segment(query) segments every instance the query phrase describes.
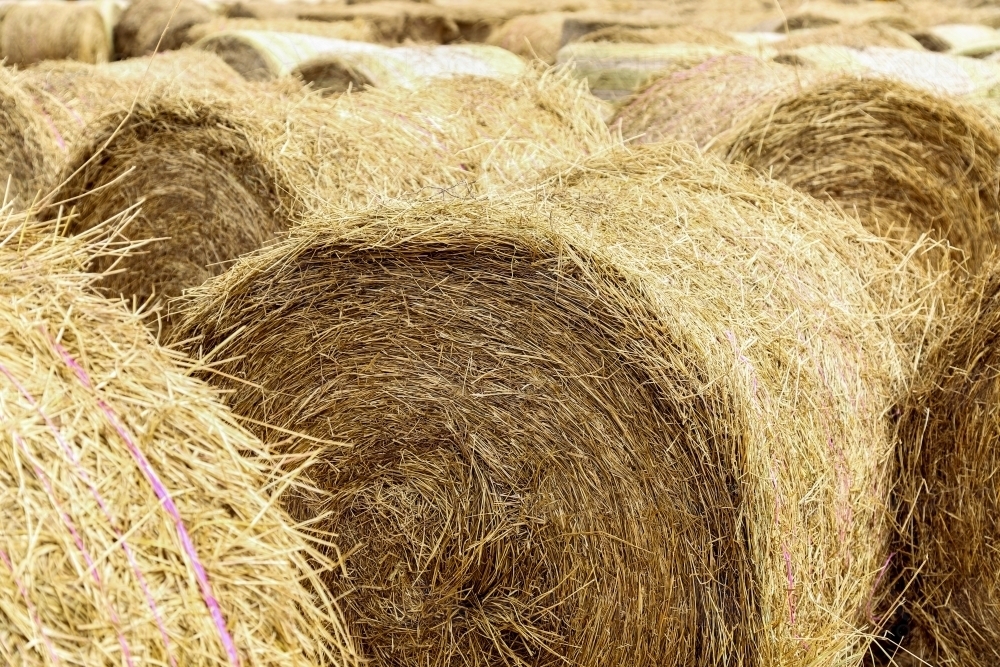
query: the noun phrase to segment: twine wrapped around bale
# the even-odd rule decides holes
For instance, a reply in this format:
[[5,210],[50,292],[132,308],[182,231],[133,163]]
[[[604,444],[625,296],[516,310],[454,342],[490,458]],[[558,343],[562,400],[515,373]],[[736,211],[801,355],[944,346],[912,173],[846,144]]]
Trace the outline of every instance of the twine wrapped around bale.
[[1000,420],[996,407],[1000,402],[1000,354],[1000,275],[995,268],[977,285],[947,331],[923,359],[919,379],[900,417],[901,451],[900,513],[902,532],[895,564],[899,577],[896,593],[901,592],[908,634],[887,652],[903,663],[977,667],[997,664],[1000,658],[1000,559],[994,546],[1000,537],[1000,500],[995,475],[998,463]]
[[671,139],[692,142],[704,148],[720,133],[739,125],[746,117],[792,91],[797,91],[812,78],[812,72],[745,55],[731,55],[712,58],[691,68],[680,68],[659,78],[622,105],[610,123],[614,127],[620,127],[623,138],[642,143],[650,143]]
[[564,21],[567,15],[563,12],[548,12],[546,13],[522,15],[509,20],[492,30],[487,40],[488,44],[503,48],[527,59],[538,59],[547,64],[554,64],[560,47]]
[[997,247],[1000,236],[1000,137],[985,115],[972,107],[888,80],[844,78],[826,81],[776,102],[768,101],[729,136],[719,138],[717,144],[730,161],[743,162],[822,200],[831,200],[846,211],[856,214],[867,227],[879,234],[913,240],[927,233],[963,251],[972,270]]
[[215,16],[209,9],[195,0],[133,0],[123,13],[114,31],[114,42],[115,52],[118,57],[125,58],[148,55],[154,52],[159,43],[159,51],[174,50],[192,42],[189,33],[194,26],[211,21]]
[[211,379],[223,388],[234,411],[253,420],[261,437],[288,452],[317,452],[316,441],[287,436],[287,429],[351,446],[322,448],[310,478],[315,489],[285,497],[296,519],[324,517],[316,528],[336,534],[346,552],[344,575],[327,578],[333,594],[353,590],[343,603],[345,617],[363,655],[380,665],[824,665],[856,662],[866,644],[867,604],[888,553],[891,426],[885,416],[911,363],[910,316],[918,282],[882,240],[782,185],[702,158],[678,145],[664,144],[593,160],[531,192],[480,199],[446,198],[373,208],[353,215],[316,214],[270,249],[242,258],[230,271],[192,291],[175,339],[212,359]]
[[118,251],[56,237],[51,225],[39,226],[5,213],[2,222],[0,304],[0,594],[0,661],[7,665],[213,665],[275,667],[355,664],[355,653],[317,572],[334,567],[273,503],[285,484],[274,484],[268,469],[274,466],[259,441],[242,429],[209,388],[191,377],[179,358],[156,345],[138,316],[88,290],[93,277],[78,271],[93,252]]
[[6,65],[28,65],[45,60],[60,60],[67,59],[90,63],[108,62],[112,50],[103,17],[95,6],[81,3],[69,2],[43,2],[37,4],[29,3],[17,4],[4,10],[0,30],[0,58],[6,59]]
[[217,54],[249,81],[264,81],[294,73],[308,82],[328,80],[352,82],[356,85],[416,87],[422,80],[463,74],[496,78],[513,77],[525,71],[521,60],[504,49],[483,45],[389,47],[346,40],[329,39],[305,34],[244,31],[213,33],[197,43],[197,48]]
[[562,75],[530,73],[509,83],[470,77],[443,80],[414,91],[389,90],[342,98],[336,105],[302,94],[284,97],[266,88],[219,96],[160,95],[140,103],[127,118],[125,109],[108,115],[91,125],[91,137],[73,153],[60,180],[66,183],[55,199],[72,201],[78,213],[67,231],[72,234],[96,225],[116,211],[142,202],[142,211],[123,233],[130,240],[159,239],[118,264],[125,271],[105,277],[101,284],[112,293],[145,300],[154,295],[170,297],[226,269],[227,263],[267,242],[298,213],[327,199],[349,206],[366,204],[374,196],[400,197],[427,189],[488,189],[498,184],[529,184],[545,171],[572,163],[613,143],[600,115],[588,105],[586,93]]

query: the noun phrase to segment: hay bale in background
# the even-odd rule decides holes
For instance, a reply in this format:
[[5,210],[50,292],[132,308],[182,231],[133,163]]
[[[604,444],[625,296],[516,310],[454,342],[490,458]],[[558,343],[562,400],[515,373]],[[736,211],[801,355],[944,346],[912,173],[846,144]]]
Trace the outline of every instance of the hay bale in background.
[[690,44],[656,44],[574,43],[560,49],[557,59],[558,65],[569,65],[576,76],[587,82],[592,93],[601,99],[615,101],[627,97],[669,72],[697,65],[710,59],[722,56],[744,53],[746,49],[736,46]]
[[292,19],[279,19],[265,20],[245,18],[220,18],[192,27],[188,34],[193,43],[215,33],[237,31],[257,31],[306,34],[327,38],[367,42],[376,42],[376,35],[372,26],[362,20],[326,22],[320,21],[307,21]]
[[519,16],[509,20],[492,30],[487,40],[488,44],[504,48],[527,59],[538,59],[548,64],[554,64],[560,47],[564,20],[568,14],[562,12],[550,12]]
[[726,33],[711,29],[694,26],[683,26],[663,28],[639,28],[616,25],[583,35],[575,41],[582,43],[590,43],[603,42],[610,43],[665,44],[679,43],[734,47],[742,46],[741,42]]
[[60,2],[44,2],[37,4],[19,4],[5,9],[0,27],[0,58],[6,59],[6,65],[28,65],[44,60],[56,60],[69,59],[89,63],[107,62],[111,54],[111,47],[102,15],[94,5]]
[[0,442],[0,660],[9,665],[211,664],[274,667],[354,664],[354,653],[339,616],[315,572],[336,567],[313,548],[273,501],[283,484],[273,485],[273,465],[259,441],[242,429],[209,388],[191,377],[180,358],[157,346],[137,315],[92,293],[79,267],[102,248],[55,237],[51,224],[37,227],[5,212],[0,250]]
[[310,76],[347,81],[380,87],[397,86],[412,88],[431,78],[470,75],[494,78],[512,78],[525,71],[523,62],[507,50],[485,45],[417,46],[392,48],[352,41],[328,39],[305,34],[240,31],[213,34],[198,42],[196,48],[218,55],[249,81],[261,81],[295,73],[311,82]]
[[123,13],[114,31],[114,47],[116,55],[121,58],[141,56],[153,53],[159,43],[159,51],[174,50],[192,42],[188,32],[196,25],[210,21],[214,18],[214,14],[203,5],[195,0],[134,0]]
[[393,665],[536,665],[847,664],[865,648],[866,603],[888,553],[892,428],[886,415],[915,352],[897,338],[893,313],[911,309],[914,277],[899,269],[899,258],[857,224],[776,183],[723,167],[672,144],[596,160],[531,192],[477,200],[449,198],[318,217],[194,292],[176,336],[219,362],[211,379],[224,387],[234,412],[254,419],[262,438],[290,451],[316,451],[316,444],[262,424],[352,445],[321,450],[327,467],[311,476],[316,492],[289,495],[288,506],[297,519],[324,517],[317,528],[337,534],[345,550],[347,579],[330,579],[331,592],[355,591],[343,601],[348,626],[367,659]]
[[990,26],[962,24],[937,25],[914,34],[914,37],[929,50],[975,57],[983,57],[1000,50],[1000,33]]
[[898,655],[912,654],[920,664],[984,667],[1000,662],[1000,559],[994,546],[1000,537],[1000,501],[995,474],[998,463],[1000,424],[1000,340],[1000,275],[993,266],[989,276],[975,286],[951,327],[924,357],[917,382],[900,419],[900,497],[901,540],[897,547],[898,589],[910,627]]
[[671,139],[692,142],[703,148],[717,135],[738,125],[750,114],[792,92],[800,90],[803,83],[809,81],[810,72],[744,55],[732,55],[713,58],[691,68],[680,68],[656,80],[621,107],[610,123],[611,127],[620,127],[623,138],[643,143],[651,143]]
[[864,49],[872,47],[886,47],[903,49],[922,50],[922,43],[905,32],[891,26],[879,23],[850,26],[833,25],[829,27],[795,31],[789,34],[788,38],[775,45],[781,51],[788,51],[811,45],[824,44],[839,45],[857,49]]
[[824,82],[776,102],[767,102],[730,137],[720,138],[718,144],[729,160],[745,163],[822,200],[832,200],[846,211],[855,213],[875,233],[912,240],[927,232],[964,251],[974,270],[1000,243],[1000,137],[982,112],[893,81],[847,78]]

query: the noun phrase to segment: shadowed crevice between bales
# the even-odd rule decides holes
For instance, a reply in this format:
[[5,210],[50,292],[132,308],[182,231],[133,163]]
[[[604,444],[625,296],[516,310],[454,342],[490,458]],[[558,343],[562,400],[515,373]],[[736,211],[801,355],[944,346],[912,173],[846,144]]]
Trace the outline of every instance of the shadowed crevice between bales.
[[395,665],[562,665],[826,664],[858,658],[867,646],[868,604],[889,548],[892,433],[884,411],[899,397],[924,327],[922,299],[935,297],[918,268],[911,272],[883,241],[786,187],[707,160],[676,145],[597,158],[528,193],[381,206],[351,214],[315,213],[272,247],[241,259],[231,270],[189,293],[173,339],[218,363],[206,376],[225,390],[235,412],[254,421],[261,437],[288,452],[316,451],[314,441],[287,437],[287,430],[351,443],[351,449],[325,447],[311,475],[315,491],[285,496],[294,517],[325,516],[320,526],[344,538],[346,578],[329,577],[332,592],[355,591],[343,604],[347,622],[366,658]]

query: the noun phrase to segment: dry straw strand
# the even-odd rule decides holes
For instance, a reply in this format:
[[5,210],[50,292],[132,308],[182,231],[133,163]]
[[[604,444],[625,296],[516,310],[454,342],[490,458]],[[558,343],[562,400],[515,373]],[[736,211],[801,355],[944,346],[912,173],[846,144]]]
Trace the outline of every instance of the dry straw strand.
[[3,218],[0,259],[5,275],[0,323],[0,509],[0,644],[11,665],[282,665],[353,665],[354,654],[333,601],[324,593],[313,568],[334,568],[273,503],[286,482],[269,477],[270,457],[255,438],[242,429],[207,386],[191,378],[182,358],[157,346],[137,314],[90,291],[94,276],[79,271],[93,253],[120,253],[123,248],[90,238],[60,239],[56,230],[65,222],[40,223],[8,211]]
[[[863,228],[781,185],[700,157],[676,144],[595,158],[529,193],[390,204],[350,214],[318,212],[275,246],[240,260],[230,271],[191,292],[176,337],[220,363],[208,375],[225,390],[235,413],[251,418],[262,438],[292,452],[315,451],[315,438],[347,441],[352,448],[323,448],[311,478],[316,488],[285,498],[294,517],[325,516],[321,527],[340,536],[346,570],[327,578],[333,592],[354,590],[344,602],[345,617],[364,655],[378,663],[402,665],[555,665],[854,664],[866,648],[867,604],[889,548],[892,430],[884,412],[897,399],[914,357],[922,275]],[[289,429],[314,439],[287,439]]]

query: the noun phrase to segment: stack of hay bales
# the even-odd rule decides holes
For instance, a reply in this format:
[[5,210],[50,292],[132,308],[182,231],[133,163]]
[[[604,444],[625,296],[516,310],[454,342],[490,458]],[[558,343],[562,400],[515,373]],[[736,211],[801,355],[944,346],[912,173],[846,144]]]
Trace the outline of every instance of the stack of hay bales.
[[1000,276],[995,267],[984,280],[978,281],[949,329],[929,351],[922,363],[919,378],[900,419],[900,505],[898,509],[902,529],[896,562],[898,581],[889,600],[901,602],[909,632],[899,648],[888,652],[915,658],[914,663],[979,667],[996,664],[1000,658],[1000,564],[995,545],[1000,536],[1000,497],[995,477],[1000,449],[1000,417],[996,408],[1000,403],[1000,340]]
[[307,82],[316,82],[319,87],[340,92],[350,83],[356,86],[399,86],[413,88],[429,78],[468,75],[497,78],[510,78],[522,73],[525,69],[522,61],[504,49],[483,45],[388,47],[360,42],[325,38],[297,33],[282,33],[247,31],[229,31],[210,35],[199,42],[195,47],[219,56],[249,81],[264,81],[295,73]]
[[6,64],[23,66],[50,59],[69,59],[89,63],[107,62],[111,55],[112,46],[109,39],[104,19],[95,5],[83,3],[53,2],[11,4],[0,9],[0,58],[6,59]]
[[[865,650],[870,595],[889,552],[892,426],[886,416],[913,362],[917,277],[884,242],[786,187],[704,159],[675,144],[595,159],[530,193],[388,205],[350,215],[318,213],[273,247],[240,260],[233,269],[192,292],[176,338],[213,360],[213,376],[237,414],[252,418],[262,438],[288,453],[316,452],[327,464],[312,475],[313,489],[287,495],[289,511],[341,539],[347,578],[329,578],[332,594],[354,590],[343,602],[345,617],[363,655],[383,665],[528,664],[532,665],[849,664]],[[349,443],[317,449],[317,439]]]
[[379,90],[342,98],[334,105],[306,95],[283,96],[262,88],[205,100],[187,95],[162,95],[134,108],[109,114],[91,126],[89,139],[69,158],[57,199],[74,201],[78,215],[68,229],[71,234],[91,228],[115,212],[142,201],[142,212],[123,234],[131,240],[161,239],[119,264],[126,271],[104,278],[104,289],[144,300],[156,295],[170,297],[226,269],[227,262],[266,243],[300,212],[328,199],[349,206],[365,205],[371,198],[404,196],[422,191],[484,191],[502,184],[530,184],[543,172],[575,162],[614,143],[612,137],[584,91],[561,75],[531,73],[509,83],[471,77],[434,81],[415,91]]
[[114,50],[117,55],[124,58],[148,55],[154,52],[178,49],[193,41],[189,35],[191,29],[199,24],[211,21],[215,16],[210,10],[196,0],[133,0],[120,18],[114,30]]
[[680,68],[659,78],[622,105],[611,121],[611,126],[620,128],[623,138],[641,143],[649,143],[672,139],[691,142],[705,148],[719,134],[740,125],[747,117],[793,91],[798,91],[813,78],[812,72],[746,55],[731,55],[712,58],[691,68]]
[[835,202],[841,209],[856,215],[874,232],[913,241],[925,233],[944,240],[964,252],[970,269],[976,269],[1000,244],[1000,139],[995,126],[981,110],[889,80],[837,78],[791,94],[777,101],[768,100],[727,137],[719,137],[716,144],[729,160],[745,163],[818,198]]
[[339,616],[317,573],[334,567],[273,503],[283,484],[274,485],[268,467],[273,466],[260,442],[242,429],[210,388],[191,377],[177,356],[156,345],[138,316],[88,290],[92,277],[78,270],[92,252],[116,250],[55,237],[51,225],[40,226],[4,213],[0,259],[4,277],[0,289],[0,551],[0,661],[9,665],[237,665],[271,667],[355,664],[355,654]]

